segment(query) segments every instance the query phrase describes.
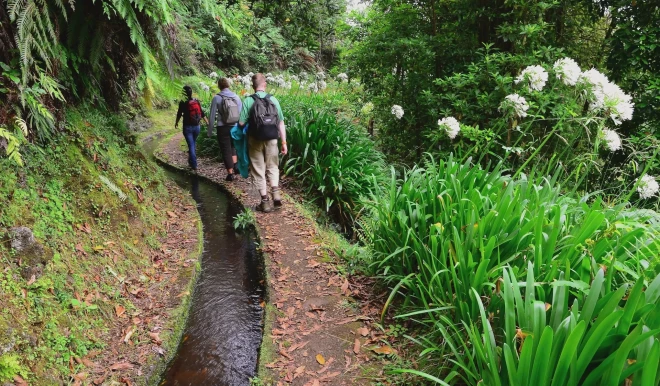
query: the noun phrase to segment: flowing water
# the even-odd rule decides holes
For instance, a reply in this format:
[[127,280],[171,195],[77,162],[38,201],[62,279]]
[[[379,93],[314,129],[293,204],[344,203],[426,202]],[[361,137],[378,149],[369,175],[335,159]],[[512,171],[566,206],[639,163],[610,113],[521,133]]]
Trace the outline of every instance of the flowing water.
[[[238,386],[249,385],[249,378],[254,376],[256,372],[258,353],[262,338],[262,323],[263,311],[261,304],[264,296],[263,277],[263,262],[256,250],[256,242],[251,235],[235,233],[232,223],[234,216],[242,211],[239,204],[218,187],[193,176],[167,171],[168,176],[183,189],[190,192],[195,201],[203,223],[204,237],[204,250],[201,263],[201,273],[193,293],[189,318],[175,357],[169,365],[160,385],[182,386],[193,385]],[[152,145],[146,144],[145,153],[153,149]]]

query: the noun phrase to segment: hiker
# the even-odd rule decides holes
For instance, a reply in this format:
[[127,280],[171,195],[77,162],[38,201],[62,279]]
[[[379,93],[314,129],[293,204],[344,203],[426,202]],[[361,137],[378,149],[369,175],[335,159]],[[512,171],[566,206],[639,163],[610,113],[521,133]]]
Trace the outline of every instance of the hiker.
[[[244,99],[239,121],[239,125],[243,128],[247,122],[248,153],[250,162],[250,173],[261,196],[261,201],[256,209],[265,212],[270,212],[275,208],[281,207],[281,195],[279,187],[278,150],[278,138],[281,139],[281,155],[287,155],[287,149],[286,134],[283,114],[279,103],[276,98],[266,93],[267,82],[263,74],[258,73],[252,76],[252,87],[256,92]],[[266,176],[268,177],[272,191],[272,202],[269,197]]]
[[207,130],[210,138],[213,134],[213,127],[216,127],[218,141],[225,167],[227,171],[226,181],[231,181],[235,180],[238,173],[236,166],[238,160],[236,150],[232,142],[231,134],[231,129],[238,123],[242,105],[240,98],[235,93],[230,90],[230,85],[231,81],[224,77],[218,80],[218,86],[221,92],[215,95],[211,103],[210,112],[210,123]]
[[192,97],[192,88],[187,85],[183,87],[185,99],[185,101],[180,101],[176,119],[175,128],[178,128],[179,121],[183,116],[183,134],[187,142],[189,153],[188,162],[189,166],[193,171],[197,172],[196,140],[200,132],[200,122],[205,116],[200,102],[196,99]]

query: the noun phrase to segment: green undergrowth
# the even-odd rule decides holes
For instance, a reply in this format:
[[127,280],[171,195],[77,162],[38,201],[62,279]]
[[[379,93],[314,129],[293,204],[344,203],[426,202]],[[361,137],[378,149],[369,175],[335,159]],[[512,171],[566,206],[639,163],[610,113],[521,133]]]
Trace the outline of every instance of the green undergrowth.
[[[162,249],[161,240],[166,234],[163,214],[173,210],[172,197],[163,183],[165,177],[155,165],[145,159],[125,123],[119,116],[88,107],[66,111],[66,124],[59,129],[66,134],[54,137],[47,147],[25,146],[22,151],[25,163],[23,168],[16,167],[5,160],[1,160],[0,189],[0,258],[3,267],[0,277],[0,381],[12,380],[15,375],[20,375],[31,384],[44,385],[72,382],[71,375],[87,371],[83,359],[109,347],[124,343],[108,335],[115,323],[116,307],[122,307],[127,315],[136,315],[137,308],[126,295],[131,289],[153,287],[153,268],[150,259],[152,252]],[[26,226],[33,231],[36,241],[43,246],[43,252],[19,253],[11,249],[8,241],[10,227]],[[150,338],[135,334],[130,344],[138,346],[150,343]]]

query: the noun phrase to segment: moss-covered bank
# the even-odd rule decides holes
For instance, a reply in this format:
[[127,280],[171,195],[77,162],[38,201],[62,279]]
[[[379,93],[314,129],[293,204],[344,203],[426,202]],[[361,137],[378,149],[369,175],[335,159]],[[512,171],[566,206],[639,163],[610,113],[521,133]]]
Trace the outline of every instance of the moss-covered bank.
[[[66,112],[66,125],[60,129],[67,133],[51,141],[47,147],[26,146],[22,150],[26,165],[20,168],[0,158],[0,263],[0,382],[25,380],[32,385],[125,381],[143,384],[158,370],[176,347],[187,309],[187,299],[196,275],[201,247],[201,227],[194,202],[166,179],[158,167],[141,153],[136,138],[120,116],[89,108],[80,108]],[[33,232],[35,244],[26,250],[12,248],[12,236],[16,227],[25,227]]]

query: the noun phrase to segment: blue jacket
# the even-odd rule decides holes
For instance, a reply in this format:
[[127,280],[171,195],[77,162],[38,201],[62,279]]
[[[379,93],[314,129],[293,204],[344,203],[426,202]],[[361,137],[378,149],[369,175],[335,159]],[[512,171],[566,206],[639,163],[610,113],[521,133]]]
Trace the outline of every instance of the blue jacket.
[[238,164],[238,170],[242,177],[247,178],[249,174],[249,161],[247,141],[247,134],[248,124],[245,125],[244,129],[241,129],[237,123],[231,130],[230,135],[231,133],[232,141],[237,152]]

